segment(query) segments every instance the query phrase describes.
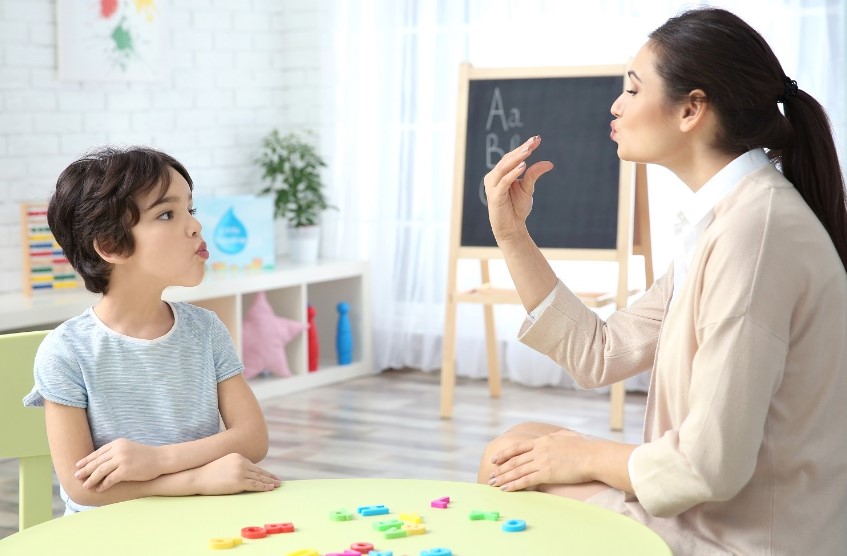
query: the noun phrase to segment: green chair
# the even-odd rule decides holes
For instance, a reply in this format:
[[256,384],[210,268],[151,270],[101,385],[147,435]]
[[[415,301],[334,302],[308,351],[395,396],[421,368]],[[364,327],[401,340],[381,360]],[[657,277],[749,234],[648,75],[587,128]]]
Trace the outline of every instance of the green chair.
[[4,424],[0,437],[0,458],[19,458],[19,530],[24,529],[52,519],[52,464],[47,439],[43,409],[24,407],[21,399],[33,388],[33,364],[36,350],[48,332],[41,331],[0,335],[0,422]]

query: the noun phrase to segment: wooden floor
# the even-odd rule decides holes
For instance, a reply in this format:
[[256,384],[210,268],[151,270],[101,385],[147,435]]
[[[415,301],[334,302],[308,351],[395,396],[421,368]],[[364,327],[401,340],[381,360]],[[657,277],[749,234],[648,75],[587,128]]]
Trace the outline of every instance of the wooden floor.
[[[610,433],[608,396],[599,393],[548,388],[530,388],[504,382],[502,398],[489,398],[486,381],[458,380],[453,420],[439,419],[439,374],[405,370],[396,370],[287,396],[264,399],[261,403],[269,426],[271,443],[269,454],[263,465],[284,479],[375,477],[434,479],[473,482],[481,452],[489,440],[512,425],[529,420],[554,423],[594,435],[637,444],[641,438],[645,399],[643,394],[628,394],[625,412],[625,430],[621,433]],[[0,538],[17,531],[17,463],[0,460]],[[54,486],[54,510],[59,516],[64,509]]]

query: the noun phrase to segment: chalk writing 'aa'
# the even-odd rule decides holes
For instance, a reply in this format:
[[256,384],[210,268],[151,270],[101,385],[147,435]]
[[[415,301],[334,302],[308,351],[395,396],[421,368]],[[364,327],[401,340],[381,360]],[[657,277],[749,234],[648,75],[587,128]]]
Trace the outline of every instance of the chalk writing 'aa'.
[[[505,136],[513,129],[524,127],[521,119],[520,110],[514,107],[509,109],[507,114],[499,87],[495,87],[486,124],[486,164],[490,170],[506,152],[500,147],[499,129],[492,131],[492,124],[497,123]],[[509,142],[509,150],[516,148],[521,142],[521,136],[517,133],[512,133]],[[497,157],[493,159],[495,152]]]
[[[500,148],[500,132],[505,136],[512,132],[509,142],[509,150],[515,149],[522,141],[520,134],[509,131],[514,129],[523,127],[520,110],[513,107],[506,111],[499,87],[495,87],[486,123],[486,165],[489,170],[493,168],[499,160],[505,153],[504,149]],[[483,180],[479,182],[478,195],[482,205],[487,207],[487,200]],[[492,131],[492,124],[496,126]]]

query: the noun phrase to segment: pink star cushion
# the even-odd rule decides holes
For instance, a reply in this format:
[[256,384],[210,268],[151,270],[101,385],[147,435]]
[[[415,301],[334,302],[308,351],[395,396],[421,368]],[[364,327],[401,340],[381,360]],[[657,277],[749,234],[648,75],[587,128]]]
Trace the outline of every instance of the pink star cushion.
[[275,375],[285,377],[291,376],[286,357],[285,346],[299,334],[307,329],[307,324],[277,316],[273,311],[264,292],[259,292],[255,296],[251,305],[244,319],[242,330],[243,362],[245,367],[244,374],[245,378],[251,378],[266,369]]

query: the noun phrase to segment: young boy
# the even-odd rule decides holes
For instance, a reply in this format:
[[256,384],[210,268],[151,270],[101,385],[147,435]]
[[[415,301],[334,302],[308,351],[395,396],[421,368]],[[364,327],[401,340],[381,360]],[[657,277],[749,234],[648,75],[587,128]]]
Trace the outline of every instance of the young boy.
[[243,369],[226,328],[213,312],[188,304],[161,301],[163,290],[169,286],[194,286],[201,282],[208,253],[192,205],[192,181],[186,169],[174,158],[149,148],[101,149],[73,163],[60,175],[48,209],[48,224],[73,267],[82,277],[88,290],[103,295],[97,304],[48,333],[35,358],[35,386],[23,402],[29,406],[44,406],[49,446],[68,514],[96,506],[152,495],[172,496],[273,490],[281,481],[255,464],[266,456],[268,445],[267,427],[255,397],[241,374]]

